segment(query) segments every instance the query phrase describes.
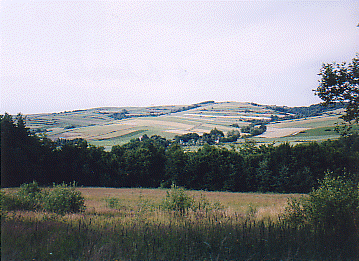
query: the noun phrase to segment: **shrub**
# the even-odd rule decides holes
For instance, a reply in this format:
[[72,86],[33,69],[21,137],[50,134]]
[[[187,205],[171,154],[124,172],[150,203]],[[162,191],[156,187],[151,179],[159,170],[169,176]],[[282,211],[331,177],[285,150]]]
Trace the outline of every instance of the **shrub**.
[[320,187],[316,190],[315,190],[310,194],[309,203],[307,207],[308,216],[310,223],[338,230],[345,230],[349,229],[351,230],[356,228],[356,222],[359,221],[359,195],[358,188],[351,180],[345,180],[341,177],[334,178],[327,176],[320,183]]
[[32,198],[36,197],[40,192],[41,194],[41,189],[36,181],[31,182],[33,183],[26,183],[21,185],[19,191],[18,189],[18,194],[22,196],[27,196]]
[[2,210],[6,211],[21,210],[36,210],[41,209],[42,196],[42,192],[35,180],[34,182],[27,184],[21,185],[17,192],[13,193],[5,193],[3,190],[1,193],[1,206]]
[[191,209],[193,211],[204,211],[206,212],[215,210],[216,211],[225,209],[223,208],[225,207],[218,202],[212,203],[207,199],[205,195],[200,194],[200,198],[196,199],[187,195],[184,188],[178,187],[176,185],[172,185],[170,191],[168,191],[166,196],[163,200],[161,205],[162,209],[168,210],[175,211],[183,215]]
[[66,213],[83,211],[85,208],[84,203],[84,199],[80,192],[76,191],[74,185],[70,186],[64,184],[58,185],[54,185],[50,191],[42,190],[35,181],[31,183],[21,185],[16,193],[6,193],[1,190],[1,214],[3,211],[22,210],[43,210],[62,214]]
[[331,177],[328,173],[320,183],[319,188],[311,192],[308,197],[297,200],[290,200],[284,217],[287,222],[292,225],[298,225],[305,222],[315,228],[321,228],[327,231],[334,231],[336,234],[345,233],[347,236],[349,232],[354,234],[358,232],[359,212],[359,193],[358,186],[353,182],[342,177]]
[[44,198],[43,208],[47,211],[61,214],[81,212],[85,210],[84,199],[80,192],[75,190],[75,186],[73,185],[68,186],[68,185],[64,183],[59,185],[54,185],[53,187],[47,194]]
[[305,212],[303,205],[308,200],[304,198],[297,199],[295,198],[290,198],[288,201],[288,206],[286,207],[284,215],[282,216],[285,222],[290,225],[296,227],[297,227],[304,224],[306,219]]
[[118,209],[120,205],[119,204],[119,199],[114,197],[108,197],[110,198],[106,198],[105,201],[108,208],[114,209]]
[[16,195],[18,202],[20,202],[20,208],[23,210],[36,210],[41,208],[43,194],[41,189],[36,181],[31,182],[33,183],[26,183],[21,185]]
[[206,212],[214,210],[223,210],[224,208],[225,207],[218,202],[213,203],[213,204],[208,200],[206,196],[201,193],[199,199],[193,200],[193,205],[192,203],[191,209],[195,211],[199,210],[200,211],[206,211]]
[[18,210],[22,209],[22,203],[15,194],[12,194],[6,193],[3,191],[1,191],[1,212],[8,211]]
[[184,189],[175,185],[172,185],[170,191],[168,191],[166,196],[163,201],[161,205],[163,209],[177,211],[181,213],[182,214],[186,213],[188,210],[194,206],[194,199],[186,194]]

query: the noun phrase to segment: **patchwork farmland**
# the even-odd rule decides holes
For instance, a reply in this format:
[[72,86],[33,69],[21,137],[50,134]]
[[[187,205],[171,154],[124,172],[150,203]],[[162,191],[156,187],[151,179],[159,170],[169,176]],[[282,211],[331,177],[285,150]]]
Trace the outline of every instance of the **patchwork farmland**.
[[[306,117],[289,119],[296,114],[275,110],[276,106],[261,105],[252,103],[232,102],[210,102],[188,105],[157,106],[149,107],[110,107],[46,114],[39,114],[27,115],[27,126],[37,133],[45,133],[52,141],[61,138],[69,139],[82,138],[88,140],[90,144],[110,147],[114,145],[126,143],[145,134],[149,136],[158,135],[171,139],[178,135],[193,132],[201,135],[215,128],[226,133],[232,130],[237,130],[254,122],[271,122],[267,124],[267,131],[261,135],[255,137],[255,141],[263,143],[288,141],[294,143],[340,137],[334,130],[335,124],[340,121],[339,117],[342,113],[342,109],[329,110],[313,117]],[[237,141],[243,142],[243,139]]]

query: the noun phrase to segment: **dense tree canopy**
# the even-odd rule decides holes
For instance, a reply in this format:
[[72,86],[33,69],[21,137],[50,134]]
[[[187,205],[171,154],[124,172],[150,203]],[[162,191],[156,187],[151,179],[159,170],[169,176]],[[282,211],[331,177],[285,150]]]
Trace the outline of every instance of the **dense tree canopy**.
[[[14,121],[11,115],[6,114],[1,117],[1,187],[9,187],[31,182],[35,180],[42,185],[48,185],[64,182],[69,183],[76,181],[79,185],[90,186],[123,187],[170,187],[172,183],[191,189],[240,191],[283,192],[308,192],[324,177],[324,173],[329,170],[334,175],[340,175],[345,171],[348,177],[357,179],[359,172],[359,135],[343,137],[338,140],[295,145],[284,143],[278,146],[270,145],[257,145],[249,140],[241,146],[228,149],[206,144],[197,151],[185,152],[182,146],[175,141],[171,141],[156,135],[150,137],[144,136],[140,139],[135,139],[126,144],[113,146],[111,151],[107,152],[103,147],[92,146],[82,139],[53,141],[31,134],[25,126],[25,120],[20,114]],[[214,139],[223,138],[223,133],[215,130],[208,134]],[[197,138],[194,134],[186,138]]]
[[40,138],[30,133],[29,129],[25,125],[25,118],[20,114],[17,115],[15,121],[10,114],[5,113],[5,115],[0,115],[1,139],[0,147],[1,149],[1,182],[2,186],[14,186],[26,182],[30,182],[34,179],[42,181],[42,176],[44,169],[49,162],[47,159],[53,148],[52,142],[45,138]]

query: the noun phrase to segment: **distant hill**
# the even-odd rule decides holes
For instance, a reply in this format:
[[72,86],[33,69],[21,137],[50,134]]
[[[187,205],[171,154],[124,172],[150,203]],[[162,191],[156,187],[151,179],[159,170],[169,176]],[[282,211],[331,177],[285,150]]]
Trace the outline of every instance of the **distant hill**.
[[[159,135],[170,139],[187,133],[196,133],[200,135],[208,133],[215,128],[225,133],[250,125],[263,124],[267,125],[266,132],[258,137],[270,141],[274,138],[289,137],[309,129],[333,126],[342,112],[342,106],[324,107],[319,104],[315,104],[307,107],[291,107],[238,102],[222,102],[207,101],[189,105],[175,105],[140,107],[104,107],[55,113],[33,114],[27,115],[27,125],[33,132],[46,134],[50,139],[67,138],[65,139],[84,138],[91,143],[97,145],[111,146],[117,144],[122,144],[142,135]],[[333,132],[325,132],[326,136],[336,136]]]

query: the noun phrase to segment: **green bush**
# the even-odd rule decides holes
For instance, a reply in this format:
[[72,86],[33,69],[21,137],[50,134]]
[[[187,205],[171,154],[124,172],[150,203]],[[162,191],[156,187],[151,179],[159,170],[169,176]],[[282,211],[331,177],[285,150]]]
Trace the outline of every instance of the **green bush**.
[[31,182],[33,183],[26,183],[21,185],[19,191],[18,189],[18,194],[22,196],[24,196],[34,198],[40,193],[41,193],[41,189],[36,181]]
[[43,209],[46,211],[53,212],[61,214],[81,212],[85,210],[84,199],[80,192],[75,190],[75,186],[73,185],[69,186],[63,183],[59,185],[54,185],[52,189],[44,196]]
[[342,177],[331,177],[328,173],[320,183],[319,188],[311,192],[308,197],[304,197],[299,200],[290,200],[284,218],[288,223],[293,225],[308,224],[314,228],[320,228],[337,233],[358,233],[359,217],[359,193],[358,186],[353,182]]
[[166,196],[163,200],[161,205],[162,209],[168,210],[175,211],[183,215],[190,210],[195,211],[204,211],[206,212],[216,210],[223,210],[224,207],[218,202],[212,203],[207,199],[205,195],[201,194],[199,198],[197,199],[186,194],[185,189],[177,186],[176,185],[172,185],[170,190],[168,191]]
[[350,180],[345,181],[342,177],[332,178],[327,175],[321,183],[320,181],[320,187],[312,192],[309,199],[310,204],[308,204],[307,209],[309,221],[313,224],[317,224],[326,227],[338,230],[349,229],[351,230],[357,228],[356,224],[359,220],[359,194],[358,187]]
[[33,183],[26,183],[20,186],[19,190],[17,191],[16,196],[19,203],[20,201],[20,208],[23,210],[36,210],[41,209],[41,208],[43,193],[41,189],[36,181],[31,182]]
[[21,185],[19,189],[14,193],[5,193],[3,190],[1,193],[1,206],[2,210],[6,211],[23,210],[37,210],[41,209],[42,199],[42,191],[37,184],[34,180],[34,182],[27,184]]
[[106,198],[105,201],[108,208],[114,209],[118,209],[120,207],[119,203],[119,199],[114,197],[108,197],[110,198]]
[[22,209],[22,203],[15,194],[12,194],[6,193],[3,191],[2,190],[0,195],[1,199],[1,212],[8,211],[18,210]]
[[279,217],[284,218],[284,222],[285,222],[291,226],[297,227],[301,225],[304,225],[306,220],[306,211],[305,211],[303,206],[307,201],[307,199],[303,198],[298,199],[294,198],[290,198],[288,201],[288,205],[285,209],[285,211],[284,215]]
[[191,209],[195,211],[199,210],[200,211],[206,211],[206,212],[214,210],[223,210],[224,208],[225,207],[218,202],[212,203],[208,200],[206,196],[201,193],[199,199],[194,199],[192,204]]
[[53,188],[48,191],[40,188],[35,181],[31,183],[21,185],[17,192],[13,193],[6,193],[1,190],[1,212],[3,215],[3,211],[24,210],[44,210],[50,212],[60,213],[61,214],[74,212],[82,212],[85,208],[84,203],[84,199],[80,192],[75,190],[75,185],[69,186],[65,184],[58,185],[54,185]]
[[175,185],[172,185],[170,191],[168,191],[166,196],[163,201],[161,205],[163,209],[168,210],[177,211],[182,214],[186,213],[188,210],[194,206],[194,199],[186,194],[184,189]]

